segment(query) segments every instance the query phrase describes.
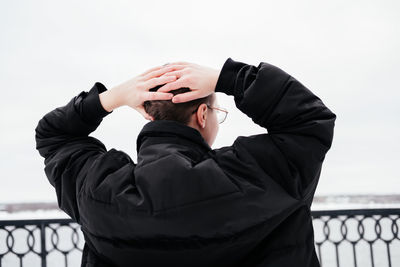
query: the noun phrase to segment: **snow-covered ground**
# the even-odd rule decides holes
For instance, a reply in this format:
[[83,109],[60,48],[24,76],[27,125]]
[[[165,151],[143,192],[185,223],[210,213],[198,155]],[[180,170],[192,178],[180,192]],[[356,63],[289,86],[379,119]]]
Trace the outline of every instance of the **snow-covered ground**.
[[48,219],[65,218],[69,218],[69,216],[61,210],[37,210],[33,211],[29,211],[13,212],[12,213],[5,211],[0,211],[0,220],[15,220],[36,219]]

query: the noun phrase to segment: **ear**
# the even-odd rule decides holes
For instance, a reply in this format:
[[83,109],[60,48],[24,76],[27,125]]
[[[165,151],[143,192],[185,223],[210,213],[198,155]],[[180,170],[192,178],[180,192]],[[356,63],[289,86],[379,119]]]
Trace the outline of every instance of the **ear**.
[[203,128],[205,128],[206,121],[207,117],[208,107],[204,104],[205,105],[201,108],[205,110],[204,111],[202,114],[203,114],[202,127]]
[[[195,114],[196,120],[198,124],[201,128],[204,128],[205,126],[205,122],[207,115],[207,106],[204,105],[206,104],[201,104],[196,113]],[[199,113],[200,111],[200,115]]]

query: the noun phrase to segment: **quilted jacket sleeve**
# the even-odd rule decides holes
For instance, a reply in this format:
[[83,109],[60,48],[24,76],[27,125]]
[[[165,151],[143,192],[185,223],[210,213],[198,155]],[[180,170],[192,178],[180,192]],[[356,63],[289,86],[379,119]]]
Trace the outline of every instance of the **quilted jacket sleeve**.
[[40,154],[44,159],[45,166],[44,171],[51,185],[55,188],[59,207],[67,213],[74,220],[79,223],[79,215],[76,198],[84,180],[89,164],[98,156],[107,152],[106,148],[102,142],[95,138],[88,135],[98,127],[104,117],[113,112],[106,111],[102,106],[99,97],[100,93],[107,90],[103,84],[96,82],[89,92],[83,91],[78,95],[74,97],[65,105],[54,109],[43,116],[39,121],[35,130],[36,148]]
[[236,107],[252,119],[252,121],[268,130],[268,133],[248,136],[239,136],[235,141],[233,146],[238,150],[246,151],[246,155],[251,155],[261,168],[290,194],[299,199],[305,200],[310,207],[320,175],[323,160],[332,143],[336,116],[316,95],[296,79],[281,69],[269,63],[263,62],[256,66],[251,65],[228,58],[223,66],[215,88],[215,92],[221,92],[234,97]]

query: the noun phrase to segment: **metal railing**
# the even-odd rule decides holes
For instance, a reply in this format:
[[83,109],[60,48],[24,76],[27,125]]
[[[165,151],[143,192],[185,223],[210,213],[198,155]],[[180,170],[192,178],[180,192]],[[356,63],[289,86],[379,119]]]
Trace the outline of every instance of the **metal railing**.
[[312,211],[314,229],[315,243],[318,257],[322,266],[352,266],[393,267],[400,266],[400,241],[399,237],[400,219],[400,209],[355,209],[351,210],[336,210]]
[[[37,219],[33,220],[14,220],[0,221],[0,267],[5,266],[18,266],[23,267],[40,266],[44,267],[49,266],[63,266],[59,263],[64,260],[64,266],[80,266],[81,256],[84,243],[83,235],[78,224],[69,219]],[[14,257],[5,258],[9,255],[14,255]]]
[[[358,209],[354,210],[338,210],[312,211],[316,251],[322,267],[357,266],[363,267],[370,266],[382,267],[386,266],[393,267],[400,266],[400,241],[399,236],[400,218],[400,209]],[[26,266],[30,267],[37,266],[61,266],[59,262],[64,262],[64,266],[80,266],[81,256],[84,240],[80,226],[69,219],[41,219],[37,220],[18,220],[0,221],[0,266]]]

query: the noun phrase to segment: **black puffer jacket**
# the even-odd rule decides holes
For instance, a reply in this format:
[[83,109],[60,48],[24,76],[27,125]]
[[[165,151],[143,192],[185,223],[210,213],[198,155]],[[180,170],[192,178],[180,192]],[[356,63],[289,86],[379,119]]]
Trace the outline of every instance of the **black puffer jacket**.
[[232,145],[212,150],[196,129],[174,121],[151,121],[145,124],[137,139],[138,162],[134,163],[126,152],[112,148],[108,151],[102,142],[88,135],[98,127],[104,117],[112,113],[103,109],[98,94],[106,90],[105,86],[97,81],[89,92],[82,91],[67,104],[48,113],[40,120],[35,130],[38,151],[45,159],[45,172],[50,182],[55,188],[59,207],[80,224],[86,240],[82,260],[82,266],[168,266],[181,267],[266,266],[271,267],[320,266],[315,252],[313,230],[310,208],[325,156],[331,146],[336,115],[315,95],[297,80],[276,66],[261,61],[257,67],[227,58],[223,66],[215,90],[233,96],[236,106],[256,123],[269,131],[267,133],[238,137]]

